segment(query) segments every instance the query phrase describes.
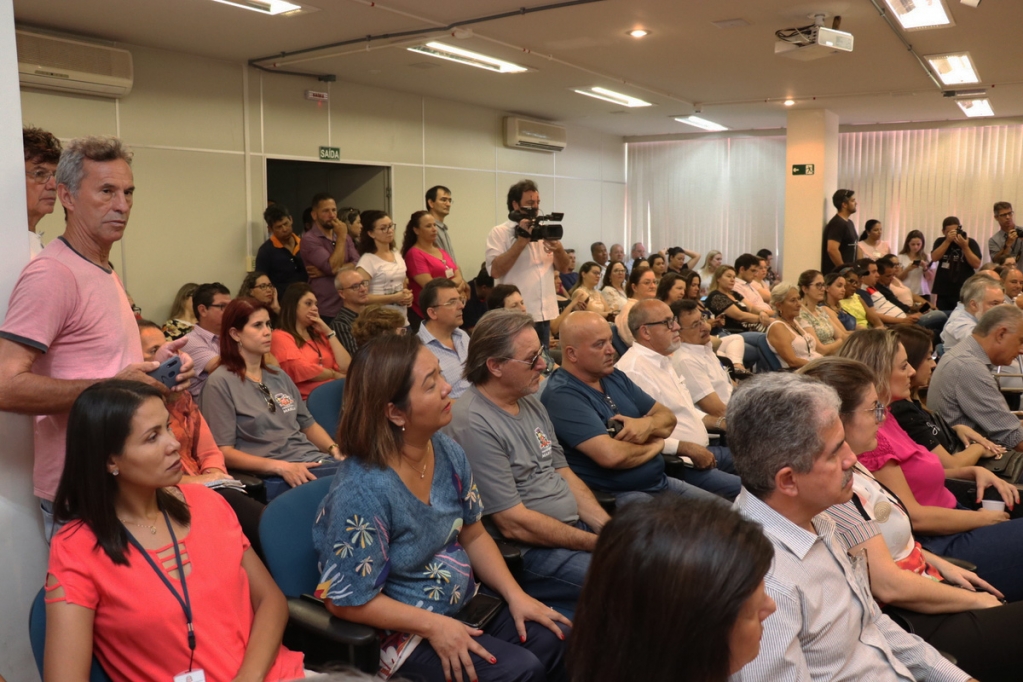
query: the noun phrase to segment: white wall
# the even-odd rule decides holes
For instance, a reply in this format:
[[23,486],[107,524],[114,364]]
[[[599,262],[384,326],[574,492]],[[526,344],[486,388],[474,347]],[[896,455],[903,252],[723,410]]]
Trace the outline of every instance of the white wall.
[[[565,212],[566,245],[581,250],[580,264],[593,241],[624,242],[625,152],[623,139],[573,126],[568,132],[568,150],[557,154],[508,149],[502,146],[502,112],[439,99],[344,83],[329,84],[331,102],[325,105],[304,100],[304,90],[329,87],[314,80],[262,73],[240,65],[129,45],[135,61],[135,86],[129,97],[115,101],[31,91],[22,91],[23,121],[46,128],[63,139],[89,134],[118,134],[135,150],[136,203],[121,254],[116,248],[111,257],[145,316],[162,321],[180,283],[220,280],[235,290],[244,275],[246,249],[253,255],[266,234],[260,217],[265,206],[265,157],[316,161],[319,145],[341,147],[342,162],[392,166],[394,219],[402,227],[411,213],[423,207],[425,190],[436,183],[451,187],[455,203],[449,221],[460,266],[469,278],[479,269],[488,229],[505,219],[506,188],[525,176],[539,183],[543,208]],[[60,208],[40,224],[47,241],[62,233]],[[299,215],[304,207],[291,207]]]

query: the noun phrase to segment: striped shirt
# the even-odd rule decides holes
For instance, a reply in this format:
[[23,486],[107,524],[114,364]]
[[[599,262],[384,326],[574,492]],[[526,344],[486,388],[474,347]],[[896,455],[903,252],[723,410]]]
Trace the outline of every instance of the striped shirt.
[[1011,450],[1023,440],[1023,428],[1019,419],[1011,413],[992,374],[995,369],[987,354],[974,337],[970,335],[944,354],[932,376],[928,393],[928,408],[939,415],[951,426],[966,424],[991,440]]
[[759,655],[731,678],[733,682],[869,681],[873,682],[918,680],[958,682],[970,678],[921,639],[904,631],[879,610],[870,593],[865,561],[853,563],[836,536],[835,522],[826,512],[813,517],[814,534],[796,525],[743,488],[734,505],[748,519],[760,523],[775,549],[773,565],[765,578],[766,591],[777,603],[777,611],[765,620]]

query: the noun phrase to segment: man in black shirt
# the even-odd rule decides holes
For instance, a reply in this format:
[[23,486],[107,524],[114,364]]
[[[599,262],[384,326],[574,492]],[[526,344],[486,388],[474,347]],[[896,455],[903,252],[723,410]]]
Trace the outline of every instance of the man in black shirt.
[[266,273],[278,292],[278,299],[283,298],[285,289],[293,282],[306,282],[308,277],[303,260],[299,252],[301,239],[293,232],[291,215],[287,208],[279,204],[272,204],[265,210],[264,216],[270,236],[260,247],[257,253],[255,270]]
[[981,266],[981,251],[977,241],[967,237],[958,218],[950,215],[943,222],[942,228],[944,236],[936,240],[932,248],[931,259],[937,266],[932,292],[936,295],[937,308],[948,313],[955,309],[960,297],[960,291],[963,284]]
[[855,260],[856,254],[857,232],[854,224],[849,217],[857,211],[857,202],[853,190],[839,189],[834,194],[832,200],[837,212],[835,216],[830,220],[824,230],[822,241],[821,272],[827,274],[842,265],[851,263]]
[[486,302],[494,286],[494,278],[488,274],[484,263],[475,279],[469,281],[470,289],[470,294],[463,310],[463,323],[461,328],[470,334],[479,320],[488,310]]

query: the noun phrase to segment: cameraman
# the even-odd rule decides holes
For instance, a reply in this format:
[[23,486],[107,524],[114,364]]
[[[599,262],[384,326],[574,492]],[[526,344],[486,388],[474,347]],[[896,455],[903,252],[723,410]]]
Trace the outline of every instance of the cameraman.
[[958,218],[950,215],[943,222],[942,229],[944,236],[935,241],[931,254],[931,259],[937,266],[932,292],[936,295],[937,308],[949,314],[956,306],[959,300],[962,285],[981,266],[981,249],[975,240],[967,237]]
[[[528,311],[536,322],[536,330],[541,342],[545,347],[549,347],[550,323],[559,313],[553,279],[553,271],[564,272],[568,270],[570,259],[560,240],[531,241],[529,237],[533,228],[531,219],[524,219],[517,224],[509,220],[493,228],[489,234],[486,246],[486,266],[497,284],[512,284],[518,287]],[[539,212],[540,199],[537,185],[532,180],[522,180],[508,189],[507,204],[509,212],[521,210]]]
[[988,247],[992,261],[1001,263],[1007,257],[1014,257],[1017,263],[1023,262],[1023,239],[1019,239],[1020,231],[1014,222],[1012,205],[1008,202],[1001,201],[994,204],[993,212],[1000,229],[989,238]]

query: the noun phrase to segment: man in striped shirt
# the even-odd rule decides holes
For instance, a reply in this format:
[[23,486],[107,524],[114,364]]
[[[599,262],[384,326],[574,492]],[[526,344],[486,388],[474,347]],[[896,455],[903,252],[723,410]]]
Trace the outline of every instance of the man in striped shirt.
[[857,459],[845,441],[845,432],[839,417],[840,401],[833,388],[803,376],[772,372],[743,383],[733,396],[728,405],[729,444],[744,487],[734,504],[744,516],[761,524],[775,551],[773,566],[765,578],[765,590],[777,603],[777,611],[765,620],[759,655],[731,678],[736,682],[835,681],[908,682],[912,680],[955,682],[971,679],[923,640],[904,631],[879,609],[871,596],[865,557],[850,558],[836,534],[836,522],[825,512],[829,507],[852,499],[852,467]]

